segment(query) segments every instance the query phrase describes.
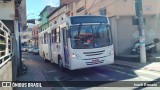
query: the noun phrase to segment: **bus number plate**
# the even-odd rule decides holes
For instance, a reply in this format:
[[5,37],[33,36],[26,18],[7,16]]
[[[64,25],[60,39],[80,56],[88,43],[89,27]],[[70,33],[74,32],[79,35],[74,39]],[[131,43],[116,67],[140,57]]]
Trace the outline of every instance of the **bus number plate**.
[[92,63],[99,63],[99,60],[97,59],[93,60],[92,59]]

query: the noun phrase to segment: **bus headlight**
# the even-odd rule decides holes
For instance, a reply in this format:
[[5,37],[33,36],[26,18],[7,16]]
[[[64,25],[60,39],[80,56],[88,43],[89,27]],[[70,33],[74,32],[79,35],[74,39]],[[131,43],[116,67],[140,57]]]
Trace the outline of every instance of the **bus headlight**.
[[74,52],[72,55],[72,58],[75,58],[76,56],[76,54]]
[[80,59],[80,56],[78,54],[74,53],[73,52],[71,56],[72,58],[76,58]]

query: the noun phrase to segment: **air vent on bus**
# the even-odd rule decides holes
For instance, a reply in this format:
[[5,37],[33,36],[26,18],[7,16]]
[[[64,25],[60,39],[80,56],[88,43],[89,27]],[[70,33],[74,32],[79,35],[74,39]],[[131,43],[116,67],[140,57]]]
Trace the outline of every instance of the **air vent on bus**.
[[86,52],[82,53],[85,54],[87,56],[92,56],[104,54],[102,53],[106,51],[104,49],[103,51],[99,51],[91,52]]

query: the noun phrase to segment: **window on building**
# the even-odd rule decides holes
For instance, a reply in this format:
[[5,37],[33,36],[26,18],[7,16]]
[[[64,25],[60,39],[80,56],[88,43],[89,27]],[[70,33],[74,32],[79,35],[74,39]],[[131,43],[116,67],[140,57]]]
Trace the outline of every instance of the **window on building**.
[[38,29],[36,32],[37,36],[38,34]]
[[26,34],[24,37],[23,35],[23,39],[26,39],[27,38]]
[[32,28],[28,28],[28,31],[32,31]]
[[32,35],[33,37],[35,34],[33,30]]
[[85,9],[84,6],[76,10],[76,13],[78,13],[84,10]]
[[102,15],[106,15],[106,8],[102,8],[99,10],[99,14]]

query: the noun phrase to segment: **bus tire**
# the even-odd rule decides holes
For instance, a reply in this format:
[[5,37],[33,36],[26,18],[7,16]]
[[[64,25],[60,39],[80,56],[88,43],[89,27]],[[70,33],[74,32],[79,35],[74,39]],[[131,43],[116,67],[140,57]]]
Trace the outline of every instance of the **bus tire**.
[[59,55],[58,57],[58,65],[60,70],[63,71],[64,71],[63,62],[61,57]]
[[47,63],[47,61],[45,57],[44,58],[44,62]]

